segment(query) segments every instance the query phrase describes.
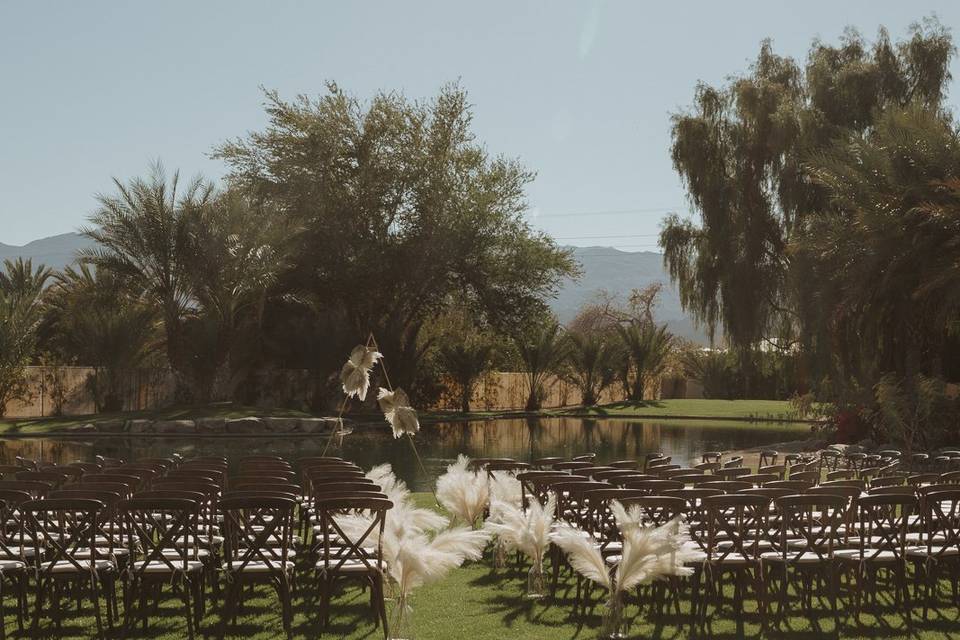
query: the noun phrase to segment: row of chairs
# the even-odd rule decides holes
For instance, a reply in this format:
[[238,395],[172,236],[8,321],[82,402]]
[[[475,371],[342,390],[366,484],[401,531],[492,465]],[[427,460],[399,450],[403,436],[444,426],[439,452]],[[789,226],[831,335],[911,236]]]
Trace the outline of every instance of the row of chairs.
[[[59,630],[64,616],[62,594],[86,595],[93,607],[99,637],[119,619],[118,586],[122,592],[124,629],[129,630],[137,620],[147,627],[150,595],[156,600],[165,585],[171,585],[183,602],[190,638],[204,617],[208,587],[213,599],[219,599],[221,579],[225,586],[219,633],[222,638],[229,623],[235,623],[246,592],[259,583],[275,588],[286,633],[291,634],[293,596],[299,554],[306,552],[300,567],[312,562],[320,588],[320,615],[328,622],[333,582],[343,577],[360,578],[371,585],[372,601],[386,632],[381,553],[365,550],[366,539],[353,540],[336,526],[336,517],[350,511],[373,513],[381,532],[390,502],[356,465],[337,458],[312,458],[299,461],[298,468],[276,456],[250,456],[229,464],[225,458],[209,457],[186,460],[176,456],[126,462],[101,458],[96,462],[47,467],[28,461],[0,467],[0,507],[5,525],[0,530],[0,578],[15,588],[18,625],[23,628],[29,589],[34,591],[33,629],[38,629],[42,613],[48,613]],[[101,598],[106,603],[106,626],[101,617]],[[304,531],[313,536],[311,545],[304,545]]]
[[[814,586],[823,585],[836,617],[837,577],[847,575],[854,608],[859,613],[863,593],[876,592],[878,571],[893,576],[893,590],[909,620],[912,600],[923,599],[925,616],[934,602],[940,574],[947,570],[955,580],[960,564],[960,477],[954,473],[897,474],[887,460],[888,475],[854,474],[821,482],[820,459],[796,460],[785,474],[740,474],[735,481],[714,474],[725,467],[712,467],[714,473],[682,473],[669,477],[672,470],[662,458],[645,461],[644,473],[597,465],[538,470],[520,469],[517,475],[525,501],[556,496],[558,516],[592,536],[605,556],[617,560],[621,542],[609,504],[614,500],[641,508],[645,522],[656,526],[680,515],[688,521],[693,539],[702,551],[690,583],[692,625],[703,626],[708,617],[701,586],[716,597],[723,593],[722,577],[731,575],[739,599],[746,584],[753,586],[762,621],[767,621],[767,585],[777,585],[777,621],[789,612],[788,593],[791,588],[799,592],[803,605],[810,608]],[[557,549],[552,549],[554,591],[564,563]],[[660,586],[660,594],[671,593],[678,611],[681,586],[675,578],[669,591]],[[913,569],[915,587],[912,599],[907,588],[908,567]],[[486,469],[504,470],[504,460]]]

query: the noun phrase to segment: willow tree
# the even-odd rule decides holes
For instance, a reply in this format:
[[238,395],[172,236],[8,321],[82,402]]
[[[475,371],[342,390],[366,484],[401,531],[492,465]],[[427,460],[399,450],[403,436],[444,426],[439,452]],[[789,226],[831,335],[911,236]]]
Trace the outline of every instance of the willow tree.
[[940,104],[950,77],[949,66],[954,50],[949,32],[933,19],[912,27],[905,39],[894,44],[882,28],[874,44],[867,43],[856,31],[848,30],[837,46],[815,41],[805,66],[774,53],[771,42],[765,41],[749,72],[718,88],[699,83],[692,107],[672,117],[672,160],[685,185],[696,217],[685,220],[674,214],[666,219],[659,239],[671,277],[679,286],[682,305],[713,335],[719,328],[749,370],[749,352],[767,339],[784,348],[799,343],[811,350],[824,349],[823,327],[805,322],[800,310],[815,303],[810,288],[810,265],[786,250],[804,219],[830,207],[823,188],[807,179],[803,162],[842,136],[869,130],[884,107],[920,102],[934,108]]

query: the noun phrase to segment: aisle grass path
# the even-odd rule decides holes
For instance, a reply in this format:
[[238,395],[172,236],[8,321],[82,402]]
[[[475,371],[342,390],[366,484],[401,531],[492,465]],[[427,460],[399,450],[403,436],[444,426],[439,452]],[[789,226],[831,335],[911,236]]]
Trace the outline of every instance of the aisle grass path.
[[[418,640],[577,640],[598,638],[603,606],[597,600],[584,616],[573,614],[574,579],[566,577],[561,583],[557,598],[533,603],[523,598],[527,569],[514,566],[494,574],[485,560],[455,570],[441,581],[418,589],[413,597],[415,636]],[[324,631],[318,623],[313,588],[305,571],[295,601],[294,638],[307,640],[324,639],[375,640],[384,636],[371,622],[368,593],[347,585],[334,601],[331,627]],[[923,640],[960,638],[958,611],[942,600],[943,611],[933,612],[929,621],[921,621],[918,608],[912,634],[907,632],[903,618],[895,612],[889,598],[882,597],[879,610],[863,614],[860,624],[843,613],[839,638],[919,638]],[[249,597],[235,627],[231,627],[227,637],[263,640],[283,637],[275,594],[266,587],[260,587]],[[144,633],[139,627],[126,634],[116,628],[110,638],[151,638],[163,640],[179,640],[186,637],[186,625],[179,600],[166,587],[157,613],[151,616],[149,629]],[[683,609],[682,615],[641,613],[633,601],[627,606],[627,615],[634,620],[631,638],[677,639],[690,637]],[[768,632],[765,637],[795,640],[816,640],[837,636],[827,603],[816,603],[812,621],[800,615],[789,618],[782,630]],[[760,620],[750,596],[742,624],[737,622],[731,597],[720,612],[710,611],[711,637],[722,639],[759,637]],[[88,604],[78,617],[74,604],[59,635],[48,620],[41,625],[46,637],[94,637],[94,625]],[[210,603],[200,637],[215,637],[220,617]],[[25,637],[18,633],[7,595],[7,637]],[[415,494],[420,506],[433,505],[432,494]]]

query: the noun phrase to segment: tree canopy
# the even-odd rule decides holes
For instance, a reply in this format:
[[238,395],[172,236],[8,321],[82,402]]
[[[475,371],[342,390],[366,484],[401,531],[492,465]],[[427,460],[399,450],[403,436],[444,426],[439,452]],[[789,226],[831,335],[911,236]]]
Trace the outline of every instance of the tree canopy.
[[522,217],[526,209],[525,188],[534,175],[514,160],[490,155],[471,131],[472,114],[465,92],[457,86],[445,86],[433,100],[415,103],[396,93],[381,93],[365,104],[332,84],[318,99],[301,96],[286,102],[274,92],[266,92],[269,127],[218,147],[215,155],[228,163],[230,183],[261,203],[269,203],[287,222],[300,228],[293,261],[282,277],[282,288],[311,296],[315,310],[341,319],[347,333],[360,340],[373,330],[383,348],[393,354],[396,377],[409,388],[423,348],[418,339],[424,322],[450,306],[465,307],[485,322],[508,332],[545,313],[544,298],[552,294],[561,277],[576,273],[573,259],[547,236],[532,230]]
[[916,104],[933,111],[941,109],[955,47],[947,30],[933,19],[913,26],[904,40],[894,43],[882,28],[873,44],[849,29],[837,45],[814,41],[804,65],[775,53],[771,41],[763,42],[759,55],[747,74],[733,78],[721,88],[698,84],[693,107],[672,117],[672,161],[684,182],[697,219],[683,219],[675,215],[665,221],[660,240],[671,277],[678,283],[683,306],[713,334],[719,328],[732,346],[744,354],[767,339],[782,347],[815,345],[818,326],[803,321],[802,312],[815,304],[810,254],[788,250],[791,243],[809,224],[809,219],[830,211],[836,204],[821,181],[811,180],[805,166],[810,159],[850,135],[869,135],[885,110]]

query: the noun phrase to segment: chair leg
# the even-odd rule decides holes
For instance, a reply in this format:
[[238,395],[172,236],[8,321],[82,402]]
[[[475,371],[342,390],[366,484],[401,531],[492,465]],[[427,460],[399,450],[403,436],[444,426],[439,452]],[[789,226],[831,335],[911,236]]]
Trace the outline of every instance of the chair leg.
[[185,615],[187,620],[188,638],[193,640],[195,631],[194,630],[194,608],[191,602],[191,598],[194,587],[192,581],[189,577],[185,576],[183,579],[182,589],[185,608]]

